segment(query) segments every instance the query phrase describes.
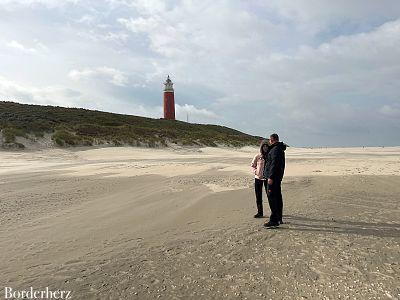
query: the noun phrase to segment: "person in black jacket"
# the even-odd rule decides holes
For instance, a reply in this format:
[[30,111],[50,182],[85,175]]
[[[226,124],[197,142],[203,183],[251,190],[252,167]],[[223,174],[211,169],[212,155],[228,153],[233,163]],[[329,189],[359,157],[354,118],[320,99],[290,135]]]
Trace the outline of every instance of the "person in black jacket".
[[272,227],[276,227],[283,223],[282,218],[283,202],[281,190],[281,182],[283,178],[285,166],[285,155],[286,145],[279,141],[279,136],[275,133],[270,135],[270,144],[266,162],[264,170],[264,176],[267,180],[267,195],[269,204],[271,211],[270,220],[263,225],[268,228]]

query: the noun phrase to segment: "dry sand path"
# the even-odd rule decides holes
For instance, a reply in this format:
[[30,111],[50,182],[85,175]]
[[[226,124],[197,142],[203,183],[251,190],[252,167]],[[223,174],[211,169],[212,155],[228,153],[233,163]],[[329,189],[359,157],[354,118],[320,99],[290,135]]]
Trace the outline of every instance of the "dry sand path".
[[219,299],[223,297],[243,299],[393,299],[400,298],[400,148],[306,149],[288,149],[287,154],[287,175],[283,184],[286,224],[276,230],[262,229],[263,220],[253,220],[254,207],[253,182],[248,165],[257,150],[253,147],[234,150],[205,148],[201,149],[158,150],[127,148],[104,148],[98,149],[61,150],[57,149],[32,152],[0,152],[0,282],[15,289],[44,288],[72,290],[73,299],[111,299],[194,298]]

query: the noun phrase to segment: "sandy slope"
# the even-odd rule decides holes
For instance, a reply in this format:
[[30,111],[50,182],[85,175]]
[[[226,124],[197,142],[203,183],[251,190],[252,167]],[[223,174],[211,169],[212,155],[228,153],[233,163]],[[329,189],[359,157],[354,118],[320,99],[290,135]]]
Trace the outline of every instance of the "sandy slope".
[[233,150],[206,148],[200,149],[156,150],[128,148],[101,148],[97,149],[64,150],[56,149],[31,152],[0,152],[0,248],[0,282],[5,286],[22,289],[31,287],[72,290],[74,299],[180,298],[184,297],[268,299],[321,299],[325,297],[332,299],[394,299],[400,297],[400,148],[338,149],[288,149],[287,154],[287,172],[284,183],[285,219],[289,222],[277,230],[266,230],[261,226],[264,221],[251,218],[254,211],[253,180],[248,166],[256,148]]

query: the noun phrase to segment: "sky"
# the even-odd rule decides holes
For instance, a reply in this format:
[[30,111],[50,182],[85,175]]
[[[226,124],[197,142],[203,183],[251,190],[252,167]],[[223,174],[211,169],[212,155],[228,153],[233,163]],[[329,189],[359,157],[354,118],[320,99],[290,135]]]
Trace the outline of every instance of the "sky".
[[24,103],[77,107],[157,118],[163,117],[162,98],[163,83],[168,73],[174,82],[177,119],[197,123],[207,123],[223,125],[251,134],[267,137],[274,132],[278,133],[283,141],[294,146],[389,146],[400,145],[400,2],[396,0],[263,0],[164,1],[156,0],[0,0],[0,100]]

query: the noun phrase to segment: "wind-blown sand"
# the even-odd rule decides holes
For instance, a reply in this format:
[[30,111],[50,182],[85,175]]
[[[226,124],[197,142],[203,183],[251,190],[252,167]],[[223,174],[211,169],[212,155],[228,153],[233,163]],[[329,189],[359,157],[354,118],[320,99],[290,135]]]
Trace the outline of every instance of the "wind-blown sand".
[[[253,219],[255,203],[249,164],[258,149],[247,147],[237,150],[212,148],[164,150],[129,148],[109,148],[69,150],[53,149],[31,152],[0,152],[0,281],[4,287],[22,290],[48,288],[72,291],[72,299],[127,299],[173,298],[303,299],[400,299],[400,148],[298,149],[289,148],[287,152],[287,169],[283,184],[285,224],[275,231],[262,228],[265,219]],[[265,212],[270,212],[266,201]]]

